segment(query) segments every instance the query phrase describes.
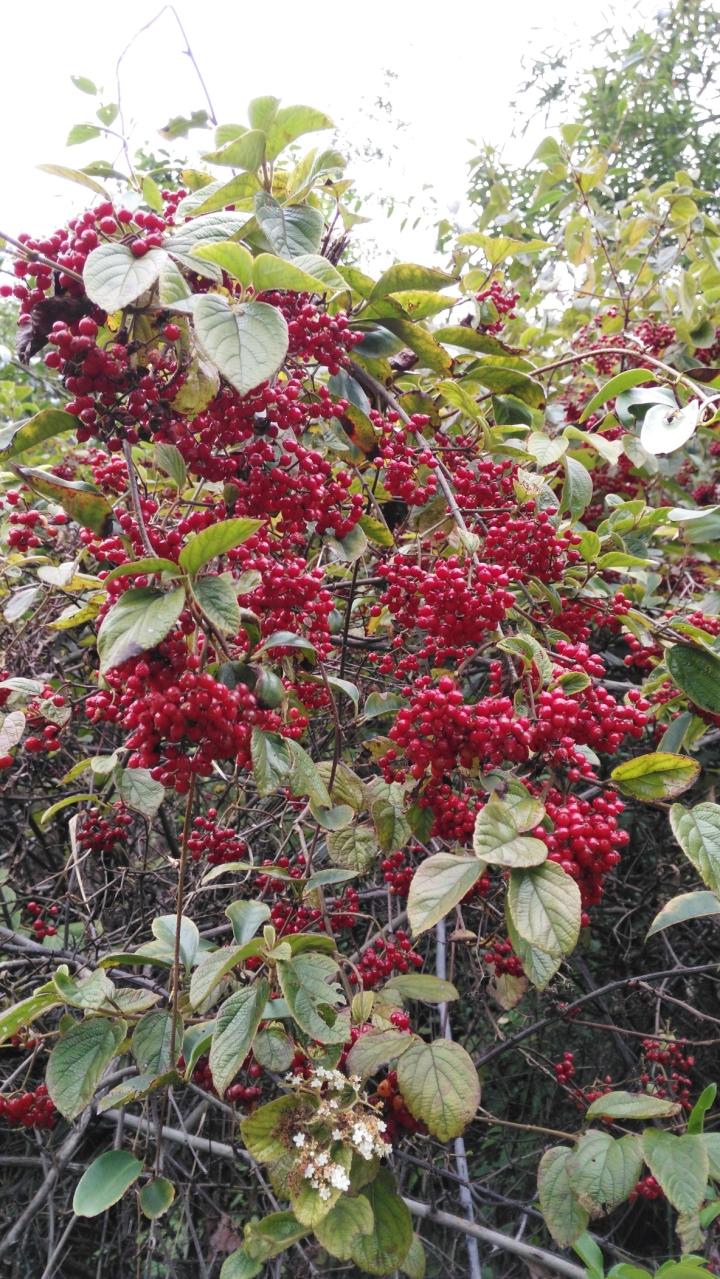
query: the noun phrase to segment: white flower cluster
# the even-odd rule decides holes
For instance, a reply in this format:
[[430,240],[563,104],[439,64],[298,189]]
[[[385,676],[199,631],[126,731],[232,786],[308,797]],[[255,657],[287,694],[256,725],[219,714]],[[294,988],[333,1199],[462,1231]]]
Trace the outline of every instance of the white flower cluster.
[[385,1132],[387,1126],[383,1120],[378,1119],[374,1116],[367,1116],[362,1120],[355,1120],[350,1130],[349,1139],[354,1148],[365,1160],[369,1160],[375,1155],[383,1157],[391,1153],[391,1145],[384,1140],[381,1134]]
[[292,1086],[304,1086],[318,1091],[325,1087],[332,1091],[340,1091],[349,1085],[357,1087],[361,1084],[360,1076],[346,1076],[339,1070],[316,1066],[312,1074],[307,1078],[301,1075],[289,1073],[284,1080]]
[[303,1170],[303,1176],[319,1194],[321,1200],[327,1200],[331,1197],[333,1189],[344,1191],[349,1189],[350,1181],[347,1171],[339,1164],[333,1162],[328,1151],[321,1149],[318,1143],[309,1138],[303,1133],[296,1133],[293,1139],[295,1145],[302,1149],[306,1160]]
[[[387,1125],[358,1099],[355,1103],[342,1107],[337,1098],[331,1095],[352,1088],[358,1091],[362,1083],[358,1076],[347,1077],[337,1070],[316,1066],[309,1078],[292,1074],[286,1075],[286,1082],[293,1086],[299,1086],[323,1093],[313,1114],[311,1123],[332,1122],[332,1142],[341,1142],[367,1161],[376,1156],[384,1157],[391,1153],[391,1147],[383,1138]],[[299,1154],[299,1166],[303,1176],[319,1194],[321,1199],[329,1200],[334,1190],[346,1191],[351,1187],[347,1171],[332,1159],[330,1154],[311,1132],[297,1130],[291,1139]]]

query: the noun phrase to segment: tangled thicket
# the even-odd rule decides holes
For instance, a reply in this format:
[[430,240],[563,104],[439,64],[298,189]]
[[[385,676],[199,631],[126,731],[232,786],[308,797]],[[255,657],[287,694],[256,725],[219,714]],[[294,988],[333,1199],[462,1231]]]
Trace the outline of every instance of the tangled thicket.
[[221,125],[205,172],[168,164],[119,197],[99,193],[65,228],[8,242],[21,358],[34,379],[3,382],[8,423],[2,432],[3,645],[0,740],[5,859],[1,889],[8,1011],[0,1018],[6,1257],[12,1276],[330,1274],[524,1274],[530,1262],[558,1274],[626,1279],[682,1252],[688,1258],[666,1274],[715,1274],[720,1135],[714,1131],[720,814],[713,792],[720,713],[720,629],[717,606],[720,231],[688,173],[616,198],[606,158],[572,127],[542,145],[534,163],[534,205],[520,213],[499,181],[478,226],[448,244],[447,270],[398,263],[374,280],[348,258],[342,157],[319,146],[300,158],[287,145],[330,123],[317,111],[256,99],[246,128]]

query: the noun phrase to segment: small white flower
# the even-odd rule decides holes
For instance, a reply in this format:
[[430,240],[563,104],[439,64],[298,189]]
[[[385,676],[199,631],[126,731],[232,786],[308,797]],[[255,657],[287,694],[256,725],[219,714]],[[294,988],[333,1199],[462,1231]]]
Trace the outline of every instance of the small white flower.
[[328,1178],[332,1186],[337,1189],[343,1191],[349,1189],[350,1183],[348,1174],[340,1165],[334,1164],[328,1170]]
[[330,1109],[335,1110],[339,1109],[339,1104],[337,1100],[331,1099],[328,1104]]
[[306,1142],[306,1135],[303,1133],[296,1133],[293,1137],[293,1142],[296,1147],[301,1148],[305,1146]]
[[326,1201],[330,1199],[332,1193],[330,1188],[326,1186],[321,1186],[319,1189],[319,1195],[322,1200]]
[[315,1169],[312,1163],[309,1163],[305,1169],[303,1174],[304,1178],[310,1180],[314,1177],[315,1173]]
[[332,1136],[334,1140],[341,1140],[343,1135],[341,1131],[337,1128],[332,1131]]
[[382,1120],[377,1120],[377,1127],[380,1132],[385,1132],[387,1128],[387,1124]]
[[329,1162],[329,1156],[326,1151],[322,1151],[316,1155],[315,1162],[317,1167],[325,1167]]

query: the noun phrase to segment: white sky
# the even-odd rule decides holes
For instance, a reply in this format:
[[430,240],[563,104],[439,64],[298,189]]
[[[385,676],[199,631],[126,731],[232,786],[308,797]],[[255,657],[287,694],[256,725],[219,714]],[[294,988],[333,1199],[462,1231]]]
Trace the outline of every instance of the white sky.
[[[448,207],[461,202],[466,186],[466,166],[475,142],[507,143],[513,160],[528,159],[543,131],[541,122],[530,136],[508,143],[512,122],[510,101],[522,77],[521,58],[529,52],[582,39],[591,58],[592,37],[610,16],[632,30],[659,6],[656,0],[616,0],[600,9],[578,0],[453,0],[445,6],[425,1],[362,0],[358,3],[301,5],[297,0],[244,4],[235,0],[178,0],[177,8],[221,121],[244,120],[247,101],[267,93],[326,110],[360,152],[372,131],[388,158],[353,162],[352,171],[362,192],[404,198],[429,183]],[[70,75],[85,75],[106,90],[102,101],[115,101],[115,61],[127,43],[163,6],[143,0],[68,0],[31,0],[25,5],[5,2],[2,13],[3,65],[0,80],[0,118],[3,122],[0,228],[9,232],[48,232],[84,205],[82,189],[35,171],[42,161],[78,167],[100,157],[116,161],[112,143],[96,141],[69,148],[64,143],[72,124],[92,120],[96,101],[73,88]],[[122,65],[123,102],[135,144],[151,139],[169,117],[204,107],[203,96],[173,17],[166,12],[135,44]],[[373,228],[376,239],[404,260],[430,259],[433,236],[426,230],[400,233],[397,220]],[[392,98],[394,127],[371,121],[376,97]],[[387,70],[395,74],[387,90]]]

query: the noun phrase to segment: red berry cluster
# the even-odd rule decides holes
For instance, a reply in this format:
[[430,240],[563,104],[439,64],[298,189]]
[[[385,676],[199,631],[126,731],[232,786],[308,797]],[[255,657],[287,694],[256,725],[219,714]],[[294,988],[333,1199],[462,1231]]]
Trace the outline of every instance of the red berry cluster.
[[241,839],[233,829],[217,824],[217,809],[209,808],[206,816],[197,816],[193,822],[193,829],[188,841],[188,849],[194,862],[204,857],[210,865],[220,865],[245,860],[248,852],[248,846],[245,840]]
[[[101,690],[87,699],[86,710],[93,722],[119,722],[131,732],[125,743],[132,751],[128,766],[150,769],[154,779],[180,793],[187,793],[192,775],[206,777],[211,774],[213,761],[234,758],[242,768],[250,765],[250,737],[252,725],[279,728],[278,717],[259,708],[255,697],[243,683],[230,689],[200,668],[200,656],[190,653],[182,635],[173,634],[154,650],[107,672],[108,690]],[[300,716],[292,732],[301,732],[306,722]]]
[[688,1111],[692,1105],[690,1094],[692,1083],[690,1074],[695,1064],[695,1056],[687,1053],[686,1040],[657,1040],[648,1038],[642,1044],[644,1057],[650,1068],[645,1070],[640,1077],[642,1085],[650,1086],[653,1095],[663,1098],[668,1097],[678,1102]]
[[364,989],[373,989],[387,980],[394,972],[407,973],[413,968],[421,968],[424,962],[421,956],[413,950],[411,941],[403,930],[397,930],[394,935],[388,937],[380,936],[375,939],[372,945],[364,951],[359,961],[358,968]]
[[484,545],[484,557],[504,568],[510,581],[527,581],[531,576],[548,583],[561,579],[566,566],[578,563],[580,556],[575,548],[581,541],[580,536],[568,530],[562,533],[556,531],[551,518],[556,512],[551,508],[535,512],[534,503],[528,503],[524,509],[525,513],[514,518],[497,518],[488,524]]
[[[465,704],[462,693],[451,676],[443,676],[434,688],[429,676],[422,676],[406,694],[412,694],[410,705],[400,710],[389,735],[410,762],[409,775],[420,780],[429,769],[432,778],[437,779],[452,771],[458,763],[468,769],[476,759],[487,769],[507,761],[524,762],[528,757],[529,720],[525,717],[515,717],[510,698],[485,698],[474,704]],[[398,753],[392,749],[381,760],[389,778]]]
[[35,1090],[23,1092],[9,1098],[0,1096],[0,1118],[4,1118],[11,1126],[51,1130],[56,1126],[57,1114],[54,1104],[48,1095],[48,1091],[46,1085],[39,1085]]
[[59,913],[58,905],[52,905],[47,908],[47,913],[50,917],[50,923],[43,916],[44,908],[34,900],[27,903],[26,909],[33,918],[32,927],[36,940],[41,941],[48,936],[55,936],[57,932],[54,921]]
[[661,1186],[650,1173],[641,1177],[635,1185],[628,1198],[630,1202],[634,1202],[639,1198],[650,1200],[655,1200],[664,1198],[664,1192]]
[[79,848],[84,852],[101,853],[112,853],[117,846],[127,846],[129,831],[133,823],[133,814],[119,801],[114,804],[108,813],[96,807],[92,807],[86,811],[77,826],[76,836]]
[[434,452],[422,445],[421,432],[430,420],[426,414],[412,414],[409,425],[401,422],[397,413],[391,410],[384,418],[372,409],[369,416],[380,435],[378,451],[372,460],[379,471],[383,467],[383,483],[388,493],[394,498],[413,506],[424,506],[437,492],[436,470],[437,462]]
[[331,316],[327,314],[312,302],[309,294],[278,292],[258,293],[258,299],[279,308],[285,316],[288,326],[290,358],[307,363],[313,363],[325,367],[330,374],[336,374],[346,365],[353,348],[364,340],[364,332],[350,329],[347,315],[341,312]]
[[479,292],[475,296],[476,300],[480,305],[480,320],[478,327],[483,333],[495,334],[503,329],[505,321],[515,316],[515,307],[520,297],[519,292],[506,292],[501,282],[495,279],[488,288]]
[[574,1077],[576,1072],[574,1061],[574,1054],[567,1050],[558,1061],[553,1064],[553,1068],[557,1082],[561,1085],[567,1085]]
[[383,1114],[387,1127],[385,1135],[392,1144],[397,1144],[403,1136],[427,1132],[425,1125],[411,1115],[399,1091],[396,1071],[392,1071],[378,1084],[376,1096],[370,1098],[371,1101],[383,1101]]
[[[396,555],[378,571],[389,583],[380,600],[393,616],[397,632],[396,647],[406,644],[408,634],[416,630],[423,633],[424,644],[419,656],[438,662],[450,656],[465,655],[465,649],[472,651],[504,618],[515,599],[508,589],[510,578],[504,567],[490,563],[466,564],[454,555],[426,567],[403,555]],[[390,673],[393,664],[391,659],[380,664],[381,673]]]
[[507,975],[515,977],[522,977],[524,972],[520,959],[514,954],[511,942],[507,939],[497,939],[485,951],[483,955],[483,961],[493,969],[496,977]]
[[583,907],[583,925],[588,926],[587,908],[601,900],[603,881],[607,873],[620,861],[621,851],[629,842],[629,833],[618,828],[618,819],[624,810],[624,803],[610,791],[589,799],[581,799],[572,794],[563,794],[553,788],[544,798],[546,811],[555,828],[550,832],[539,826],[534,833],[548,845],[548,859],[556,862],[577,881],[580,888]]

